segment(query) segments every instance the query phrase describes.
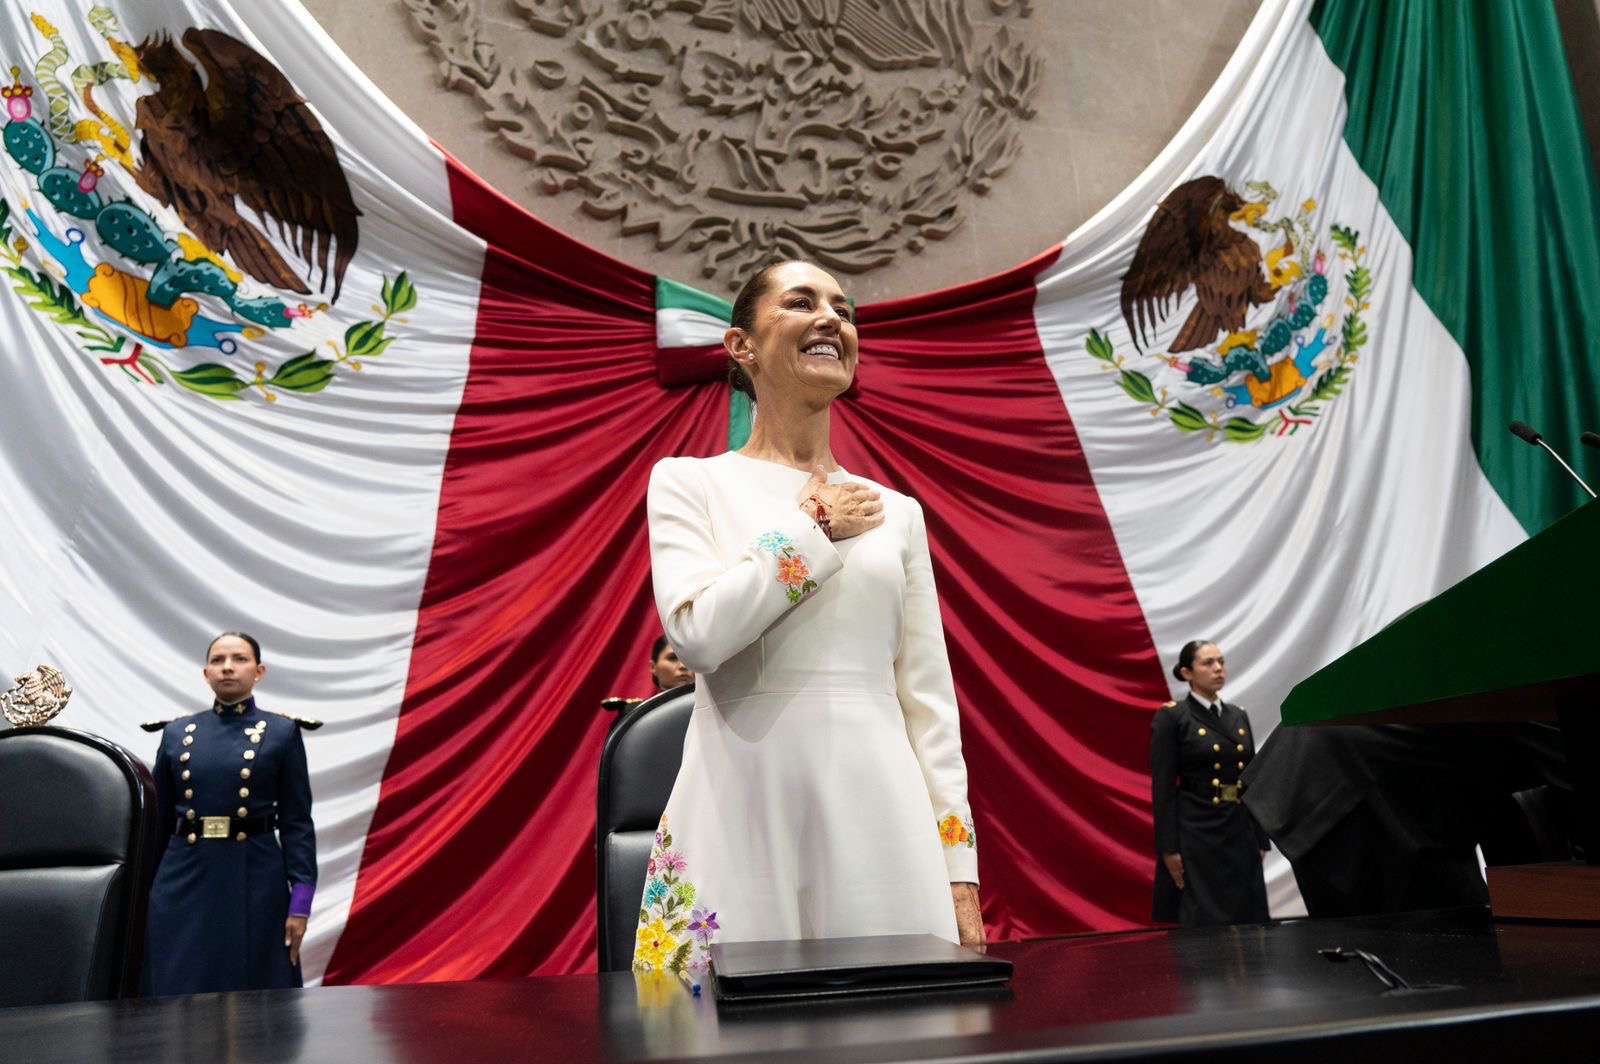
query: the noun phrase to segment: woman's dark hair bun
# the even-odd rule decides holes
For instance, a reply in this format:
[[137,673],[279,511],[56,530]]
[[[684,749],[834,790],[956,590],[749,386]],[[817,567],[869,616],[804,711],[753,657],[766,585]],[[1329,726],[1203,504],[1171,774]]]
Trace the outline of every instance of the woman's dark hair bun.
[[740,365],[730,356],[728,360],[727,383],[736,391],[743,393],[754,403],[755,397],[753,383],[748,375]]
[[1173,676],[1180,682],[1189,682],[1182,675],[1182,670],[1192,668],[1199,649],[1206,645],[1213,645],[1214,641],[1207,639],[1198,639],[1186,643],[1181,650],[1178,661],[1172,671]]

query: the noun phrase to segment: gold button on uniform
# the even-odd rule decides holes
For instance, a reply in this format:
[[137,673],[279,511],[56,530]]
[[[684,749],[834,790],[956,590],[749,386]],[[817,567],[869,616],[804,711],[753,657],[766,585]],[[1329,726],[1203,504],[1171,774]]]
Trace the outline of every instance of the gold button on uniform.
[[197,836],[194,832],[187,835],[186,840],[189,845],[194,845],[197,841]]
[[185,814],[185,818],[191,821],[195,819],[196,815],[195,811],[192,809],[188,809]]
[[184,794],[185,800],[192,800],[194,791],[192,789],[185,789]]
[[1238,729],[1238,735],[1242,736],[1246,735],[1246,729],[1242,727]]
[[240,770],[240,777],[247,780],[251,777],[251,770],[248,766]]
[[247,807],[241,806],[236,811],[238,817],[243,818],[249,815]]
[[1245,762],[1239,761],[1237,764],[1237,768],[1241,770],[1245,769]]
[[1214,770],[1220,770],[1222,766],[1220,762],[1216,762],[1213,766]]
[[181,743],[185,746],[189,746],[193,744],[194,739],[192,735],[185,735]]
[[1220,779],[1214,777],[1211,784],[1215,787],[1221,787]]
[[1198,735],[1203,737],[1203,736],[1207,735],[1207,729],[1203,727],[1198,729]]
[[1212,800],[1214,805],[1219,805],[1221,800],[1219,796],[1214,796]]
[[245,760],[254,760],[256,751],[248,749],[243,752],[243,756]]
[[236,841],[242,842],[246,840],[247,836],[245,832],[241,831],[236,834]]
[[190,769],[184,769],[181,774],[181,779],[185,781],[189,780],[192,774]]
[[180,762],[188,762],[191,756],[190,752],[186,751],[180,755]]
[[1243,744],[1236,744],[1236,751],[1242,753],[1245,748]]
[[192,723],[188,723],[184,729],[186,733],[193,733],[196,729],[196,724]]
[[261,737],[259,733],[254,733],[250,735],[250,742],[253,744],[257,744],[261,741]]
[[248,798],[250,793],[248,786],[239,788],[239,798]]
[[1213,747],[1214,752],[1220,752],[1222,748],[1220,744],[1214,744]]

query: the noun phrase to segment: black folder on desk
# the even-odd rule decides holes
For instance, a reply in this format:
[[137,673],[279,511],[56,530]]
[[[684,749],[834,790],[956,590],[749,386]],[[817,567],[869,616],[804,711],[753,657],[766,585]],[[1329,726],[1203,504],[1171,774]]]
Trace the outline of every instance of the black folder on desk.
[[876,993],[949,990],[1001,986],[1012,977],[1012,962],[989,957],[930,934],[712,944],[710,958],[718,1000],[749,1001],[814,998]]

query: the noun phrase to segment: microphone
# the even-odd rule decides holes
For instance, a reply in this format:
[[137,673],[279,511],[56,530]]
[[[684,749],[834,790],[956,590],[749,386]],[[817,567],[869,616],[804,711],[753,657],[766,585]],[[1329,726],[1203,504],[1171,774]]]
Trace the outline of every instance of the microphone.
[[1543,437],[1529,425],[1519,420],[1513,420],[1508,427],[1510,432],[1531,445],[1537,445],[1541,443]]
[[[1597,497],[1595,492],[1542,437],[1539,433],[1529,425],[1519,420],[1513,420],[1508,429],[1519,438],[1532,445],[1541,447],[1553,457],[1561,466],[1583,489],[1592,499]],[[1594,433],[1586,433],[1585,436],[1594,436]]]
[[1592,431],[1584,431],[1580,438],[1582,443],[1590,447],[1600,449],[1600,435]]

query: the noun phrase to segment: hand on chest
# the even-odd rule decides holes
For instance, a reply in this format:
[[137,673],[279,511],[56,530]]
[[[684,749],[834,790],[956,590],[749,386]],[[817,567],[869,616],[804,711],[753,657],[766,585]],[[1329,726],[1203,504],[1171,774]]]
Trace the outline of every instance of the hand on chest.
[[[881,609],[891,602],[897,611],[904,590],[909,513],[894,500],[885,499],[885,524],[859,535],[833,542],[844,568],[808,597],[812,605],[841,610]],[[730,565],[746,553],[761,536],[773,530],[777,522],[792,515],[795,501],[781,495],[768,495],[718,521],[714,533],[725,564]],[[817,559],[807,559],[808,568],[816,568]]]

